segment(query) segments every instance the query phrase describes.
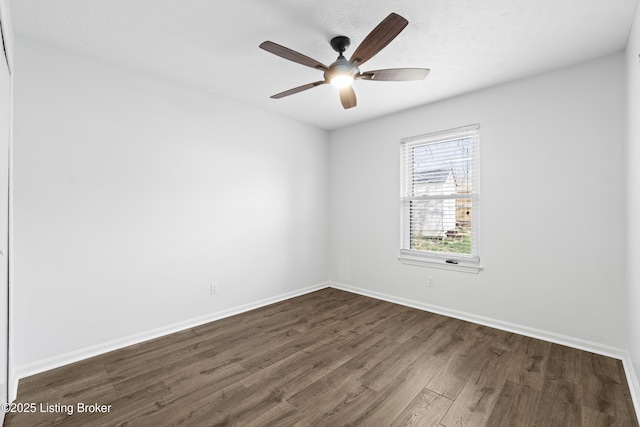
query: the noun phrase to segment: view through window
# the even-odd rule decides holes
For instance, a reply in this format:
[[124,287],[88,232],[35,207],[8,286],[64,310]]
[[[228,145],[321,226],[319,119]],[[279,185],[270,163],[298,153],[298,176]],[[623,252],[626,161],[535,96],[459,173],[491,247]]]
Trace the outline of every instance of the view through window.
[[402,208],[403,250],[477,258],[478,174],[478,126],[475,125],[403,140],[401,147],[402,171]]

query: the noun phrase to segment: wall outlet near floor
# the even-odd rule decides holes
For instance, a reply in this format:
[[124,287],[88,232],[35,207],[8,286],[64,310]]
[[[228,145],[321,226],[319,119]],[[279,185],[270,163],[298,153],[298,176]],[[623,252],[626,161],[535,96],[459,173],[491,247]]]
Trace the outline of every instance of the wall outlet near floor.
[[433,276],[428,276],[427,279],[427,287],[433,288],[434,286],[434,280]]
[[218,283],[216,282],[212,282],[210,286],[210,293],[211,295],[215,295],[218,294]]

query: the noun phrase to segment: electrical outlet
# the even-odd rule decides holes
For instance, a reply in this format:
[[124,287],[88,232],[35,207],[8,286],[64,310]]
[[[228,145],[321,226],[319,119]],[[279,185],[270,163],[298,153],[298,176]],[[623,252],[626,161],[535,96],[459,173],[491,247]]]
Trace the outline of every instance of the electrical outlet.
[[210,286],[210,294],[212,295],[216,295],[218,292],[218,283],[216,282],[212,282]]
[[433,276],[428,276],[427,279],[427,286],[431,288],[435,287],[434,286],[434,280]]

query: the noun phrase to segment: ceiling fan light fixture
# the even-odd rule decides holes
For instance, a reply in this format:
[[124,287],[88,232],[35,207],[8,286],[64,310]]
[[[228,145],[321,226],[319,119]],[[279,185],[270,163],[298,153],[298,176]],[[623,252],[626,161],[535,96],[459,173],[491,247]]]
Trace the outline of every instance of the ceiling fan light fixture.
[[331,84],[338,88],[342,88],[346,87],[351,86],[354,80],[353,76],[349,74],[339,74],[334,76],[333,76],[330,81]]
[[353,83],[355,76],[359,73],[359,69],[349,61],[341,53],[337,60],[333,63],[325,73],[325,79],[333,85],[339,88],[349,87]]

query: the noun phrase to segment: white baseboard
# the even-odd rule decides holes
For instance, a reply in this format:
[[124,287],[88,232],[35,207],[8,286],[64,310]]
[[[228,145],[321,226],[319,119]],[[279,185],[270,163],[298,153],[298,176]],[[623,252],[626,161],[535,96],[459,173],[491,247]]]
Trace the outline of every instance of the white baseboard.
[[467,321],[478,324],[543,340],[623,360],[627,351],[619,348],[585,340],[551,332],[489,318],[408,299],[403,298],[335,282],[331,282],[331,287],[342,290],[390,302]]
[[23,378],[66,365],[115,350],[177,332],[208,323],[269,305],[278,302],[329,287],[329,283],[324,283],[282,294],[229,309],[209,314],[174,324],[93,346],[16,367],[15,393],[13,399],[17,393],[18,381]]
[[622,360],[626,376],[627,382],[629,386],[630,392],[634,405],[636,411],[636,415],[640,420],[640,384],[638,381],[638,376],[635,371],[633,363],[630,355],[627,351],[625,356]]
[[17,376],[13,375],[8,378],[9,383],[8,396],[8,401],[9,403],[15,401],[17,397],[18,386],[19,380]]

